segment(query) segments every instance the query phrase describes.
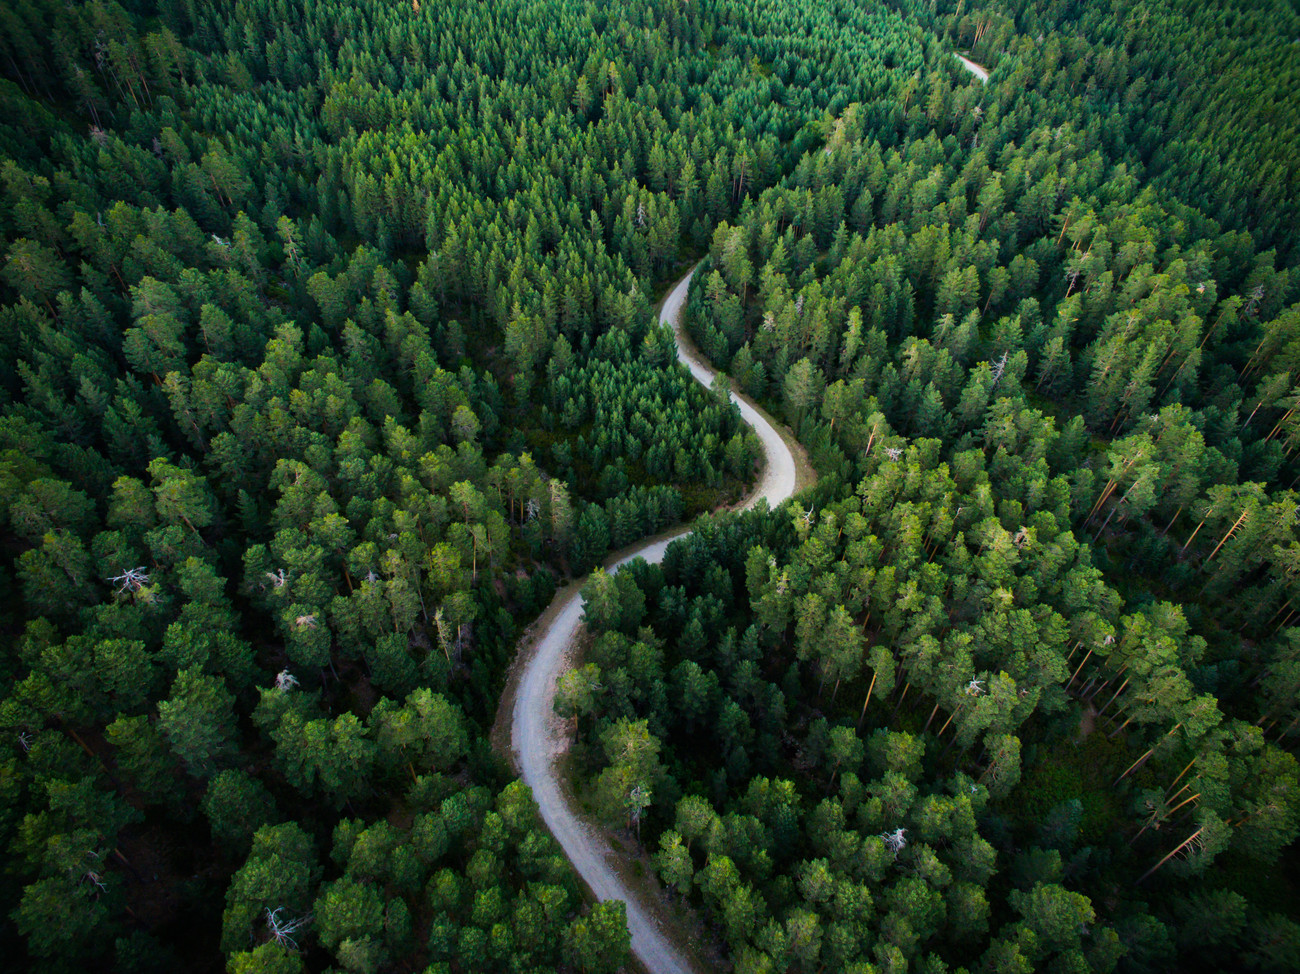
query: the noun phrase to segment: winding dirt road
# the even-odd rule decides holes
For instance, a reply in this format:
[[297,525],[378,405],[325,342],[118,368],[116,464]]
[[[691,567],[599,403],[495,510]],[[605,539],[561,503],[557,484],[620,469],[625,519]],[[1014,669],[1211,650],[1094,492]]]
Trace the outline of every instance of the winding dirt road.
[[[532,652],[519,676],[511,723],[511,745],[516,765],[538,805],[542,819],[570,861],[598,899],[619,899],[625,902],[633,952],[650,974],[696,974],[690,962],[663,932],[656,918],[656,907],[623,882],[615,856],[598,829],[584,822],[573,809],[554,762],[566,747],[567,733],[552,708],[559,678],[571,662],[571,652],[582,617],[583,603],[576,583],[561,590],[543,617],[543,628],[526,652]],[[801,468],[785,439],[750,401],[732,394],[746,423],[757,432],[767,456],[763,474],[746,508],[765,498],[772,507],[782,503],[795,492]],[[683,334],[679,320],[694,268],[672,289],[661,310],[661,321],[671,326],[677,338],[678,357],[701,384],[710,385],[715,375],[691,349]],[[611,571],[638,557],[652,563],[660,562],[670,541],[689,532],[684,526],[676,535],[652,541],[610,564]]]

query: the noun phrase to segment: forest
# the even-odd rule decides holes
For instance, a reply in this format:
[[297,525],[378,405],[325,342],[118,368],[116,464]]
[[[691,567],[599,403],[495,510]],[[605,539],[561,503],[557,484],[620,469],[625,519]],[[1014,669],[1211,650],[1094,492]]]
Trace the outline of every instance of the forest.
[[[516,649],[562,585],[584,579],[585,635],[556,698],[576,804],[630,847],[706,970],[765,973],[1290,971],[1300,967],[1300,285],[1300,13],[1282,0],[618,0],[403,0],[0,0],[0,848],[0,954],[15,971],[610,972],[636,969],[623,902],[591,898],[492,732]],[[656,310],[665,288],[695,266],[684,324],[703,355],[795,433],[819,479],[790,503],[733,511],[764,468],[763,448],[725,392],[692,380]],[[610,553],[690,520],[661,562],[595,572]]]

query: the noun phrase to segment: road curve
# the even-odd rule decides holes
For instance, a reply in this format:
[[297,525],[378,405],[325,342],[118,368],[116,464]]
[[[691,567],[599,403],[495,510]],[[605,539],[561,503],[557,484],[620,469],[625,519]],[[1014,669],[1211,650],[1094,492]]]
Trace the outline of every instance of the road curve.
[[[643,900],[624,883],[615,866],[615,855],[597,830],[585,823],[573,809],[556,771],[555,759],[564,749],[567,737],[562,722],[552,711],[558,680],[570,661],[570,650],[583,613],[583,603],[575,584],[559,593],[544,617],[549,620],[534,644],[532,654],[520,676],[511,720],[511,746],[522,779],[530,788],[544,822],[572,864],[599,900],[618,899],[625,902],[633,952],[650,974],[696,974],[690,962],[663,933],[657,921],[655,904]],[[775,428],[745,398],[732,395],[745,421],[757,432],[767,458],[761,479],[744,506],[753,506],[765,498],[772,507],[792,496],[796,486],[796,463],[792,452]],[[693,273],[693,267],[664,300],[660,321],[671,326],[677,339],[677,355],[699,382],[709,386],[716,374],[686,347],[679,319]],[[611,570],[636,558],[659,563],[670,541],[688,532],[685,528],[675,536],[646,544],[614,563]]]

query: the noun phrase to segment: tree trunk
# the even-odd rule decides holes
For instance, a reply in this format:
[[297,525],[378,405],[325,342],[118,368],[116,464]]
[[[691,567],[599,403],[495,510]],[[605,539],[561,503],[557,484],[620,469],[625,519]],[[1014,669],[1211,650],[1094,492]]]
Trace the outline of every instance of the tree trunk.
[[870,701],[873,688],[877,678],[877,674],[873,671],[872,678],[868,690],[857,724],[859,729],[864,718],[867,707]]
[[1132,491],[1140,483],[1140,478],[1133,482],[1113,508],[1105,521],[1098,530],[1094,536],[1095,539],[1100,537],[1110,522],[1114,515],[1123,505]]
[[1171,816],[1179,809],[1185,805],[1197,799],[1201,796],[1200,791],[1190,796],[1182,801],[1177,805],[1170,809],[1168,815]]
[[1286,412],[1265,438],[1266,441],[1271,440],[1274,436],[1292,415],[1295,411],[1296,407],[1293,407]]
[[1204,829],[1203,825],[1172,851],[1163,858],[1137,880],[1135,885],[1140,884],[1164,865],[1167,861],[1175,856],[1196,839]]
[[959,704],[957,708],[951,713],[936,735],[940,739],[944,732],[954,718],[961,710],[963,705]]
[[1180,550],[1180,554],[1185,552],[1198,533],[1203,526],[1206,520],[1204,517],[1201,522],[1197,526]]
[[1219,543],[1205,560],[1206,564],[1212,559],[1226,542],[1235,532],[1240,525],[1246,520],[1249,514],[1249,509],[1245,509],[1234,524],[1225,534]]
[[1084,523],[1086,525],[1096,514],[1114,489],[1117,484],[1117,480],[1111,479],[1107,483],[1094,505],[1090,510],[1089,514]]
[[1078,675],[1080,671],[1087,662],[1095,649],[1095,647],[1090,647],[1089,651],[1071,676],[1070,680],[1067,683],[1065,688],[1068,692],[1069,687],[1073,684],[1074,680]]
[[923,728],[923,733],[927,732],[939,708],[939,702],[936,702]]
[[1100,717],[1108,707],[1112,704],[1128,685],[1131,679],[1127,677],[1117,690],[1101,709],[1097,713],[1097,717]]
[[891,722],[896,719],[901,709],[907,693],[910,688],[910,680],[905,685],[895,709],[891,717]]
[[1129,717],[1114,731],[1107,736],[1112,738],[1118,735],[1123,730],[1126,728],[1133,718]]
[[1154,747],[1147,750],[1144,754],[1135,761],[1113,782],[1112,787],[1116,786],[1121,781],[1131,772],[1147,760],[1154,751]]
[[1193,758],[1178,776],[1170,784],[1169,789],[1172,789],[1178,782],[1193,766],[1196,762],[1197,758]]

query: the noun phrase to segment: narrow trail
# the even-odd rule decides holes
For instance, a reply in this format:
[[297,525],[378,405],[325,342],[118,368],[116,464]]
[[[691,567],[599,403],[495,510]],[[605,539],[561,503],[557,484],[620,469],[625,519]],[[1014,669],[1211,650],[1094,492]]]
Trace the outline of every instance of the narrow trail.
[[[567,732],[552,708],[558,681],[571,662],[573,643],[584,613],[578,582],[561,589],[542,618],[540,634],[520,653],[530,653],[518,675],[510,727],[511,754],[522,779],[531,789],[543,820],[578,873],[599,900],[616,899],[625,901],[633,953],[650,974],[696,974],[693,965],[662,929],[656,914],[658,906],[626,883],[619,869],[620,863],[598,828],[584,822],[573,807],[555,763],[567,746]],[[743,507],[751,507],[764,499],[773,507],[787,500],[806,477],[806,463],[799,464],[788,442],[751,402],[732,393],[744,420],[759,436],[766,458],[762,477]],[[698,381],[708,386],[715,376],[685,339],[679,320],[694,268],[674,286],[664,303],[659,320],[671,326],[677,339],[677,355]],[[638,557],[654,564],[662,560],[669,542],[690,532],[684,526],[674,534],[651,541],[611,563],[610,571]]]
[[987,84],[989,76],[988,70],[979,64],[960,54],[956,54],[956,56],[966,70],[967,70],[983,83]]

